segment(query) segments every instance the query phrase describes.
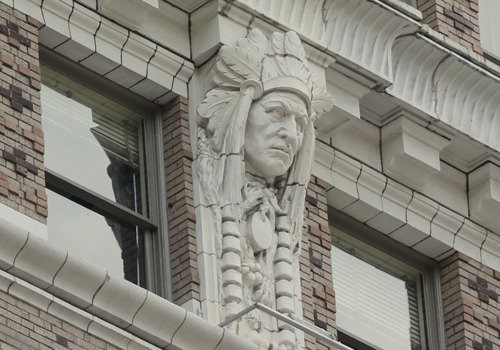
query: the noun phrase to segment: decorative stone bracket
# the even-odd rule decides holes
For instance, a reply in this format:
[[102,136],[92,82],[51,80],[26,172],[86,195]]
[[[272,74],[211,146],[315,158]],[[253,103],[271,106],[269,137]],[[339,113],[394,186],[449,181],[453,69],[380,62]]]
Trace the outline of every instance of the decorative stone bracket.
[[369,88],[347,77],[341,73],[333,69],[326,69],[326,87],[328,92],[333,98],[335,105],[332,110],[325,114],[314,123],[319,132],[324,135],[330,135],[342,125],[352,119],[360,119],[360,101],[362,97],[369,93]]
[[496,232],[500,232],[500,216],[497,214],[500,213],[500,167],[491,163],[487,163],[469,174],[469,194],[471,218],[483,223]]
[[383,164],[384,172],[398,180],[421,187],[426,184],[430,176],[440,171],[440,152],[449,142],[449,140],[431,131],[404,117],[399,118],[382,127],[382,146]]

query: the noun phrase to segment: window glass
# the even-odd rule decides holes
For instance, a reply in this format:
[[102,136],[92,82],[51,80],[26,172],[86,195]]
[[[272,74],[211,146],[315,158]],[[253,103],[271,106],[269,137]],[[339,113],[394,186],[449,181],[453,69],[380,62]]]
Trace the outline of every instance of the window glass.
[[485,52],[491,55],[496,59],[500,59],[500,40],[498,40],[498,34],[500,30],[500,23],[498,20],[498,15],[500,12],[500,0],[479,0],[479,26],[481,46]]
[[45,160],[45,166],[49,169],[80,184],[85,187],[132,210],[141,212],[142,207],[140,201],[139,143],[140,121],[128,118],[122,119],[105,116],[81,103],[45,85],[42,90],[43,124],[46,151]]
[[339,338],[349,345],[356,346],[360,343],[364,344],[363,349],[406,350],[424,349],[421,331],[422,309],[420,294],[421,274],[418,270],[391,256],[351,236],[336,228],[332,228],[333,241],[332,256],[333,279],[337,306],[336,322],[341,334]]
[[127,101],[122,101],[120,95],[104,95],[91,87],[78,75],[73,79],[45,65],[42,69],[43,84],[41,93],[42,123],[45,140],[45,163],[48,194],[48,238],[51,243],[107,270],[114,276],[122,277],[136,284],[146,286],[144,268],[145,264],[144,235],[155,232],[158,227],[148,217],[146,173],[143,130],[144,119],[131,104]]
[[48,224],[49,241],[56,246],[107,270],[112,275],[116,277],[124,277],[135,283],[141,282],[143,275],[141,270],[142,244],[142,235],[138,227],[117,222],[96,213],[52,191],[47,190],[49,209]]

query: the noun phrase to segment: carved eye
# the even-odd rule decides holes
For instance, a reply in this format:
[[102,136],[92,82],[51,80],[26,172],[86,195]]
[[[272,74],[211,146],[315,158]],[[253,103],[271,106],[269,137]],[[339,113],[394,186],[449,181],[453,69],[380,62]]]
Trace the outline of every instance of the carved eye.
[[271,116],[272,120],[277,121],[282,119],[286,117],[285,111],[283,108],[279,107],[273,107],[275,108],[270,108],[265,111]]

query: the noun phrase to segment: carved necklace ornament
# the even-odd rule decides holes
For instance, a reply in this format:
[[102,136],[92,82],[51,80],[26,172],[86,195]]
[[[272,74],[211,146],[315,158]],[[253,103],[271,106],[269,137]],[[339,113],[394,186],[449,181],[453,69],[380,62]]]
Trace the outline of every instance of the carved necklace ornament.
[[[235,45],[221,47],[214,69],[214,88],[208,91],[198,108],[199,119],[198,140],[198,176],[216,233],[215,240],[219,265],[222,318],[229,317],[258,301],[286,314],[293,314],[299,309],[296,286],[299,277],[297,249],[301,235],[305,194],[314,154],[314,119],[331,108],[333,104],[331,99],[313,77],[299,37],[294,32],[274,33],[269,40],[258,30],[254,29],[244,38],[237,41]],[[233,325],[236,332],[251,339],[264,348],[297,349],[297,341],[294,329],[254,310]]]

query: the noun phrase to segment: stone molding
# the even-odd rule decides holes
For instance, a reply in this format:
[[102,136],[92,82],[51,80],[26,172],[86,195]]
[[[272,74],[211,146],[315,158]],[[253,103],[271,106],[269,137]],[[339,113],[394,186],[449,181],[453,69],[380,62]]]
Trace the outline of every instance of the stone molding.
[[[181,349],[208,350],[260,349],[256,345],[221,328],[142,288],[122,279],[112,277],[104,270],[68,253],[55,249],[46,242],[4,219],[0,219],[0,288],[17,296],[48,312],[109,341],[142,342],[139,338],[160,348],[171,346]],[[197,337],[192,336],[193,329],[197,329]]]
[[404,38],[397,41],[393,49],[394,75],[394,84],[387,89],[388,93],[423,111],[434,118],[472,138],[496,150],[500,150],[500,85],[500,78],[484,70],[479,69],[453,52],[440,49],[427,40],[415,40],[415,38]]
[[491,163],[486,163],[472,172],[468,175],[469,183],[469,197],[471,205],[470,209],[472,218],[485,223],[485,225],[498,232],[500,231],[500,218],[498,214],[500,210],[500,167]]
[[0,269],[0,290],[14,297],[18,298],[47,313],[54,316],[103,340],[123,349],[145,349],[158,350],[161,349],[119,328],[112,324],[74,306],[33,285]]
[[[356,65],[375,75],[386,86],[393,81],[392,52],[393,43],[397,37],[410,34],[416,32],[419,28],[416,23],[402,16],[386,10],[372,2],[364,0],[329,0],[325,6],[325,22],[327,36],[325,40],[328,48],[331,52],[344,58],[350,66]],[[368,46],[367,43],[374,43]]]
[[119,22],[132,29],[138,30],[144,23],[147,19],[148,15],[152,12],[159,9],[159,0],[143,0],[139,1],[135,0],[100,0],[98,3],[98,10],[104,15],[115,19]]
[[4,3],[37,19],[43,25],[40,29],[40,42],[55,51],[73,60],[158,104],[164,104],[173,98],[173,93],[187,98],[187,84],[194,70],[193,64],[172,51],[109,20],[99,14],[72,0],[49,0],[45,1],[37,0],[18,0],[14,2],[7,0],[0,0]]
[[449,140],[433,132],[402,116],[381,127],[381,135],[383,159],[383,166],[384,172],[398,180],[415,184],[419,189],[428,182],[430,177],[440,171],[440,152],[445,146],[449,144]]
[[322,142],[317,141],[315,160],[312,174],[331,185],[327,190],[328,204],[341,211],[416,250],[439,261],[444,259],[456,250],[465,254],[496,270],[500,270],[500,239],[499,235],[474,222],[474,218],[468,218],[453,211],[414,190],[399,183]]
[[284,25],[288,28],[309,38],[320,43],[322,42],[321,38],[323,38],[326,34],[324,25],[325,21],[325,14],[326,6],[331,1],[317,0],[295,0],[291,2],[287,0],[276,0],[272,1],[264,0],[238,0],[239,3]]

